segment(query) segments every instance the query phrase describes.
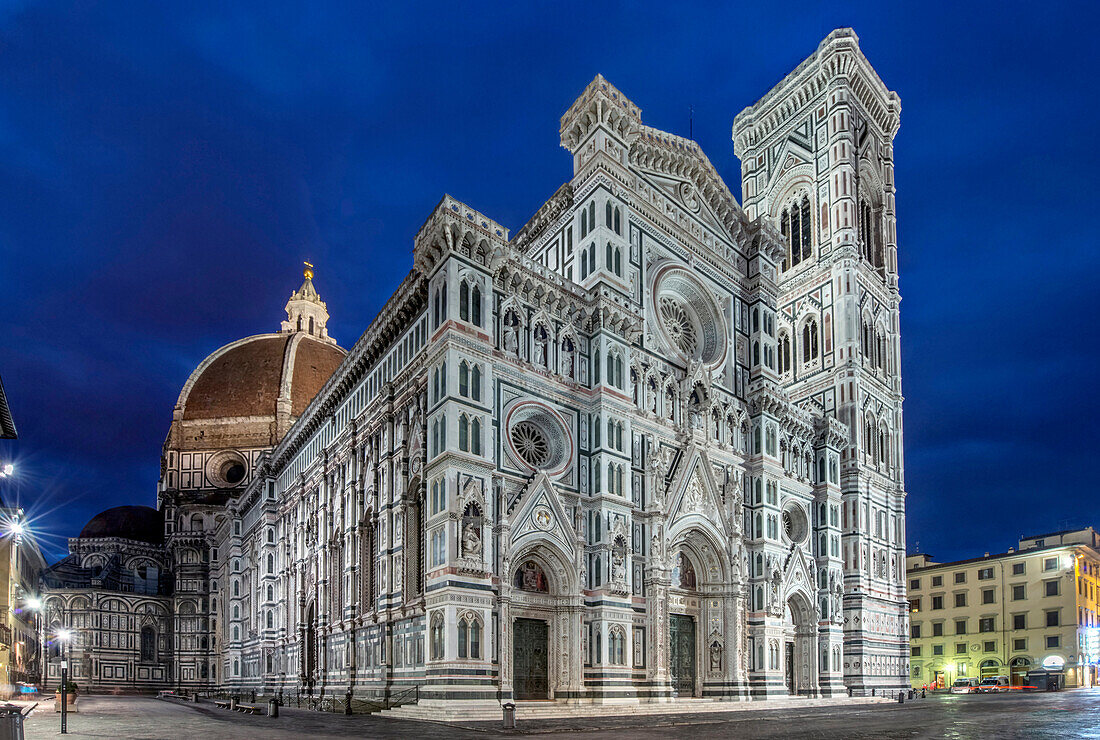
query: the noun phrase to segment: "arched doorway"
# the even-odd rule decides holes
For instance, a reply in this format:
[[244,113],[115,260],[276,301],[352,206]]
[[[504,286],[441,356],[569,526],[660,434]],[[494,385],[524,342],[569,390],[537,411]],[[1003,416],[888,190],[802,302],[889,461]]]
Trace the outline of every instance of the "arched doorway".
[[784,605],[783,644],[781,662],[784,674],[784,682],[789,695],[812,695],[816,693],[817,686],[816,661],[816,631],[814,610],[812,604],[806,595],[799,591],[789,597]]
[[997,676],[1002,674],[1001,663],[995,659],[988,659],[982,661],[979,666],[979,677],[983,679]]
[[584,609],[575,569],[556,546],[542,542],[519,550],[509,566],[509,577],[502,598],[502,625],[502,689],[511,691],[514,699],[543,700],[557,698],[561,693],[580,691],[583,681],[581,630]]
[[1027,674],[1031,666],[1031,662],[1029,658],[1025,657],[1015,657],[1010,662],[1010,681],[1013,686],[1021,686],[1027,684]]
[[[513,696],[518,700],[550,699],[549,682],[549,625],[547,620],[528,617],[516,617],[513,623]],[[513,575],[513,587],[528,594],[549,594],[549,581],[541,564],[532,558],[522,562]]]

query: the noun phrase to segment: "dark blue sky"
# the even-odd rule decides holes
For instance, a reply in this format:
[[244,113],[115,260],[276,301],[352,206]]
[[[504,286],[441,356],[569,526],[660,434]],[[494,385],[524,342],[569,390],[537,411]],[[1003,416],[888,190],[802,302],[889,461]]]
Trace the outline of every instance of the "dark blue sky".
[[7,491],[36,513],[54,556],[95,512],[114,504],[154,502],[160,450],[175,398],[193,366],[218,346],[245,335],[275,330],[304,258],[317,264],[317,285],[332,312],[331,332],[350,347],[410,267],[412,236],[445,191],[516,230],[571,173],[570,157],[558,146],[558,118],[595,74],[601,72],[642,108],[644,122],[686,136],[691,104],[696,137],[735,193],[741,190],[729,135],[733,115],[762,95],[837,26],[854,26],[867,56],[903,101],[902,126],[895,142],[901,273],[909,544],[947,559],[1007,548],[1021,533],[1100,523],[1093,465],[1099,440],[1093,283],[1100,263],[1095,225],[1098,52],[1090,6],[997,3],[843,4],[515,3],[490,10],[474,4],[260,3],[44,3],[0,2],[0,275],[3,279],[0,367],[22,438],[0,448],[19,462],[19,489]]

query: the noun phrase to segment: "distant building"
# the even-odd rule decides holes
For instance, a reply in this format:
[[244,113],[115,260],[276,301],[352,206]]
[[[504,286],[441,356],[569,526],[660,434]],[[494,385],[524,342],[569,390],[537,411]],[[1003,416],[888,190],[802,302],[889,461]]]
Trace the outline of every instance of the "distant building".
[[913,554],[906,559],[910,613],[911,684],[915,686],[950,683],[957,677],[1009,676],[1013,685],[1024,685],[1028,671],[1042,667],[1064,671],[1066,686],[1097,686],[1098,638],[1098,606],[1100,602],[1100,535],[1092,527],[1021,538],[1018,550],[948,563],[935,563],[928,554]]

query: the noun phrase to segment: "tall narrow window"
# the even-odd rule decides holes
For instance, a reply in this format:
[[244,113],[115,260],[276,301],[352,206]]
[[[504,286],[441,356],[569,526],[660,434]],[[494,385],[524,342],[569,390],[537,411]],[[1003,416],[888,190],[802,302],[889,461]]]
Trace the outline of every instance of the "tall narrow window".
[[471,292],[471,319],[473,324],[479,327],[482,327],[481,306],[481,292],[479,287],[475,285]]
[[605,205],[605,224],[607,228],[611,229],[613,226],[613,209],[612,205],[609,200]]
[[469,287],[464,279],[460,284],[459,298],[460,308],[460,319],[463,321],[469,321]]
[[470,433],[471,437],[471,452],[476,455],[481,455],[481,427],[480,420],[476,417],[472,420]]
[[481,371],[479,365],[474,365],[471,374],[471,388],[473,401],[481,401]]
[[469,368],[466,361],[461,361],[459,368],[459,394],[464,397],[469,397]]

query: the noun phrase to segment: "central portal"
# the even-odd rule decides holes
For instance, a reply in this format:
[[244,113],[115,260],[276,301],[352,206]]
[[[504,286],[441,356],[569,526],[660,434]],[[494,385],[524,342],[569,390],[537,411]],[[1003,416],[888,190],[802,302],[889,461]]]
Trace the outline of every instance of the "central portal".
[[514,623],[513,638],[513,680],[514,698],[518,700],[549,699],[548,678],[548,627],[547,622],[540,620],[517,618]]
[[694,696],[695,686],[696,662],[695,623],[693,618],[686,615],[670,614],[670,635],[671,649],[670,668],[672,680],[672,687],[676,696],[689,697]]

